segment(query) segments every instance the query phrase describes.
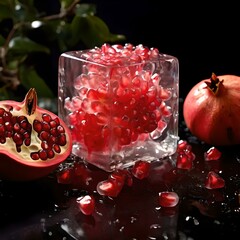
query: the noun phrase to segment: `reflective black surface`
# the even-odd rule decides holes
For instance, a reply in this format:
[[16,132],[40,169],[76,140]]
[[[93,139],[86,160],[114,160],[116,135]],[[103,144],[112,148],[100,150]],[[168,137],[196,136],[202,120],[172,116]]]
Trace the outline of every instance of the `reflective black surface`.
[[[162,163],[152,163],[150,175],[147,179],[141,180],[133,178],[133,186],[124,186],[117,198],[101,197],[96,190],[97,183],[107,178],[108,174],[92,166],[88,167],[82,176],[66,184],[59,184],[56,177],[58,170],[45,178],[29,182],[11,182],[0,180],[0,240],[7,240],[14,239],[18,240],[59,239],[65,240],[72,239],[121,239],[184,239],[239,239],[240,229],[240,150],[239,146],[227,148],[221,148],[222,156],[218,161],[205,162],[203,155],[211,146],[201,143],[188,132],[181,118],[178,131],[180,138],[188,141],[192,146],[192,150],[196,156],[193,168],[189,170],[181,170],[174,167],[168,159]],[[93,194],[96,200],[96,210],[92,216],[86,216],[81,213],[76,202],[76,198],[87,193]],[[167,190],[175,191],[180,197],[179,204],[173,208],[161,208],[158,203],[158,193]],[[208,190],[204,186],[206,175],[210,170],[217,171],[225,181],[225,188]],[[68,160],[64,166],[72,166],[67,164]]]

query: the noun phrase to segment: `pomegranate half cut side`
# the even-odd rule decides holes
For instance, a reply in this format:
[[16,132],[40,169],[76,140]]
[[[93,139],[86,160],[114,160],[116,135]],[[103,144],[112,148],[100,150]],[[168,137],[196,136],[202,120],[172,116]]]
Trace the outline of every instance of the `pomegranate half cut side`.
[[72,141],[71,134],[69,129],[62,119],[53,113],[37,106],[37,94],[35,89],[31,88],[26,95],[24,100],[20,102],[8,100],[0,101],[0,178],[3,179],[18,181],[25,181],[37,179],[45,176],[49,174],[70,155],[72,148]]

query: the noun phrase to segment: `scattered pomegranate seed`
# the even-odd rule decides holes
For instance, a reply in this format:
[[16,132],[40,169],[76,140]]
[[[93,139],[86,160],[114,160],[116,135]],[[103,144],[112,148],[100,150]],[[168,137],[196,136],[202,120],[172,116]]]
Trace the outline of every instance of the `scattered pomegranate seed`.
[[88,195],[87,195],[80,197],[76,200],[78,204],[80,211],[85,215],[92,215],[94,213],[95,209],[95,200],[92,196]]
[[183,152],[183,153],[178,154],[176,162],[176,167],[180,169],[185,169],[187,170],[192,169],[193,165],[193,160],[192,156],[190,156]]
[[214,189],[223,188],[225,185],[225,180],[218,175],[218,174],[213,171],[210,171],[207,176],[205,184],[205,187],[209,189]]
[[64,184],[68,184],[71,183],[72,179],[72,172],[73,170],[69,168],[70,169],[65,169],[57,173],[57,179],[58,183]]
[[207,161],[215,160],[219,160],[222,154],[216,147],[211,147],[208,151],[204,153],[204,159]]
[[140,161],[142,160],[135,162],[134,166],[132,167],[132,171],[131,171],[133,175],[134,176],[139,179],[143,179],[147,177],[148,177],[150,169],[150,163],[146,161]]
[[185,140],[180,140],[178,141],[177,152],[187,151],[191,151],[192,150],[192,146]]
[[97,184],[97,192],[101,195],[112,197],[117,197],[121,191],[124,185],[122,181],[117,181],[116,179],[112,180],[113,179],[110,179],[102,181]]
[[165,207],[174,207],[178,204],[179,200],[179,197],[177,193],[173,192],[169,192],[165,191],[167,192],[161,192],[159,193],[159,197],[158,201],[160,206]]

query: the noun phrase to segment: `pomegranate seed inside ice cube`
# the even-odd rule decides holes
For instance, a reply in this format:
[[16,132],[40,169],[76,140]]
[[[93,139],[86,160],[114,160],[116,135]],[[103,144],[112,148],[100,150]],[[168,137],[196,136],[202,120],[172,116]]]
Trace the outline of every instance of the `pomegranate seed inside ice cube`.
[[136,178],[141,179],[148,177],[150,169],[150,163],[146,161],[142,161],[141,160],[137,161],[134,165],[132,169],[132,173]]
[[160,192],[159,195],[159,205],[163,207],[174,207],[178,204],[179,200],[179,197],[177,193],[173,192],[169,192],[165,191],[167,192]]
[[204,153],[204,159],[207,161],[215,160],[219,160],[222,154],[217,148],[213,147],[211,147],[208,151]]
[[216,173],[214,171],[210,171],[207,176],[205,184],[205,187],[209,189],[214,189],[223,188],[225,185],[225,180]]
[[76,202],[77,201],[80,211],[85,215],[89,215],[93,214],[93,213],[95,209],[95,201],[93,197],[89,195],[84,195],[86,196],[82,196],[78,198],[77,198]]

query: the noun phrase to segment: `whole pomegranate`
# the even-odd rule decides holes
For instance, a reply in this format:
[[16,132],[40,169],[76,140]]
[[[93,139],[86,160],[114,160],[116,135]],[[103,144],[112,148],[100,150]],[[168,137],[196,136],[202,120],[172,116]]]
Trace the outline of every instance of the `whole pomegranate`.
[[22,102],[18,102],[9,100],[0,101],[0,178],[11,180],[33,180],[45,176],[51,172],[62,162],[69,156],[72,148],[72,141],[70,131],[63,121],[57,116],[51,112],[37,106],[37,94],[35,89],[31,88],[26,95],[24,100]]
[[183,106],[183,114],[186,125],[192,134],[204,142],[212,145],[221,146],[240,144],[240,77],[233,75],[227,75],[217,76],[213,73],[210,79],[202,80],[193,87],[185,98]]

